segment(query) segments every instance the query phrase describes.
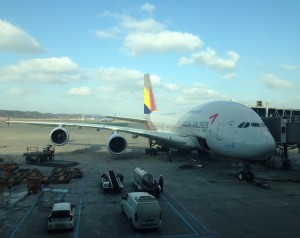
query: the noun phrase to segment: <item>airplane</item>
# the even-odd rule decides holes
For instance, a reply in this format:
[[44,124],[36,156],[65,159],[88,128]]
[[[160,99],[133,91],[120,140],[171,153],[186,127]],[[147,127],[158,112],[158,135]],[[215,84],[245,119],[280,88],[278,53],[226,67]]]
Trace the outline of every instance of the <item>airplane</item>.
[[[193,106],[189,106],[172,110],[161,111],[157,109],[151,82],[149,74],[144,74],[144,113],[148,115],[144,119],[113,116],[106,116],[110,118],[135,122],[144,123],[147,128],[141,129],[111,125],[84,123],[62,122],[16,121],[7,120],[7,124],[16,123],[28,124],[49,125],[56,126],[50,133],[50,139],[53,144],[60,146],[67,144],[70,138],[69,133],[65,127],[70,126],[94,128],[111,130],[111,134],[108,138],[107,143],[107,150],[113,154],[118,155],[125,153],[127,147],[127,140],[120,132],[131,133],[134,139],[139,136],[148,138],[150,147],[146,149],[146,152],[153,150],[153,146],[157,145],[163,148],[169,148],[181,150],[195,151],[210,151],[222,156],[234,158],[245,163],[249,160],[265,160],[271,158],[275,151],[276,145],[274,139],[260,117],[250,108],[242,104],[231,101],[214,101],[199,105]],[[238,176],[240,180],[244,179],[247,173],[251,174],[253,172],[249,171],[239,171]]]
[[100,121],[101,122],[111,122],[115,119],[112,118],[104,117],[105,118],[101,118]]

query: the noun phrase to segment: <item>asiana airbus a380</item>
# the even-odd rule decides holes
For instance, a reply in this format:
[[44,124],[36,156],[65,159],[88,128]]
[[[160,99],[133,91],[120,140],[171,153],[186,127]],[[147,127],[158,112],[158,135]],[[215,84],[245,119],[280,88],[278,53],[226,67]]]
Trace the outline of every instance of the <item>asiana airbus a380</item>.
[[7,123],[16,123],[31,124],[50,125],[57,126],[50,132],[50,139],[53,144],[60,146],[67,144],[70,137],[68,132],[65,126],[73,126],[112,130],[107,142],[107,149],[113,154],[121,154],[125,152],[127,148],[127,143],[126,139],[120,132],[130,133],[135,137],[141,136],[149,139],[151,145],[155,144],[165,148],[170,148],[182,150],[207,150],[221,155],[239,159],[240,160],[264,160],[270,158],[276,149],[276,145],[272,136],[260,117],[250,108],[244,105],[230,101],[216,101],[194,106],[185,107],[174,110],[163,111],[157,110],[149,74],[144,74],[144,111],[147,115],[145,119],[141,119],[120,117],[111,117],[131,121],[145,123],[146,129],[140,129],[108,125],[85,123],[59,122],[21,121],[12,121],[8,120]]

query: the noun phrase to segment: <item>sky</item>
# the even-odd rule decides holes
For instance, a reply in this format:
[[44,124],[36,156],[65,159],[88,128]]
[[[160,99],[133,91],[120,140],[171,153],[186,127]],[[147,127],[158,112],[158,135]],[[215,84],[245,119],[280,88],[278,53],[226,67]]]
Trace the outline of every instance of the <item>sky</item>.
[[143,117],[143,74],[150,73],[157,107],[162,110],[170,108],[174,109],[188,105],[195,105],[215,100],[232,100],[251,106],[260,101],[267,106],[300,109],[300,0],[254,0],[250,1],[230,0],[188,0],[182,1],[166,0],[162,1],[120,0],[100,0],[76,1],[40,0],[16,1],[0,0],[0,110],[40,111],[38,112],[93,114]]

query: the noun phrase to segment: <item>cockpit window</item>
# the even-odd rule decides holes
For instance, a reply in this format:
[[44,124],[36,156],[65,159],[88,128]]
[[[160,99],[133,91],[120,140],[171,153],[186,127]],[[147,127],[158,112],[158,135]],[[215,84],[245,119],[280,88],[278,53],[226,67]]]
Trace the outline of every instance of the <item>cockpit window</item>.
[[250,126],[250,123],[248,122],[247,121],[243,127],[244,128],[246,128]]
[[242,128],[245,123],[246,122],[242,122],[238,127],[238,128]]
[[265,127],[264,123],[259,123],[253,122],[249,123],[251,122],[243,122],[239,124],[238,128],[248,128],[249,126],[254,127]]
[[258,123],[251,123],[251,126],[254,127],[260,127],[260,124]]

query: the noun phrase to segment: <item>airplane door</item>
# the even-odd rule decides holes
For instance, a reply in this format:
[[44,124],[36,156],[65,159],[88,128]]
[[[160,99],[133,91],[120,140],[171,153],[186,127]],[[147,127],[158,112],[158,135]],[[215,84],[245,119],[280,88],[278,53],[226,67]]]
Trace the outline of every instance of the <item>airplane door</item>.
[[223,135],[224,125],[223,124],[219,124],[217,127],[217,135],[216,135],[218,140],[222,140],[223,139]]

